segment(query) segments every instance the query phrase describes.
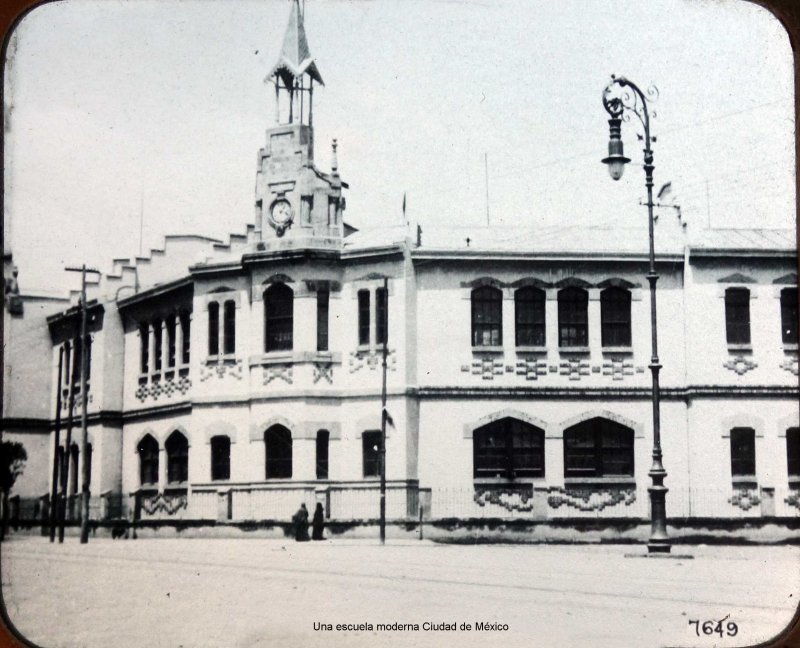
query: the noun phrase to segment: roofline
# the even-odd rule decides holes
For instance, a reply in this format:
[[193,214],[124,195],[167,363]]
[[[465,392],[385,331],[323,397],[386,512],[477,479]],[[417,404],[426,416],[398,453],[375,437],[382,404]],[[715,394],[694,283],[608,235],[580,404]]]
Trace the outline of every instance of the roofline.
[[797,258],[797,249],[773,248],[764,249],[748,248],[711,248],[695,247],[689,246],[689,252],[691,256],[704,256],[708,257],[731,256],[754,257],[764,257]]
[[[488,261],[501,260],[574,261],[578,260],[597,261],[609,261],[644,262],[649,260],[648,254],[640,252],[632,253],[615,253],[611,254],[579,252],[572,253],[504,251],[500,250],[489,251],[477,249],[473,251],[438,249],[425,249],[417,248],[410,251],[412,259],[428,260],[441,259],[472,261],[477,259]],[[683,261],[683,253],[656,254],[656,260],[660,262],[668,262]]]
[[117,308],[121,310],[154,297],[160,296],[187,286],[193,285],[193,278],[189,275],[166,283],[160,284],[144,290],[122,299],[117,302]]

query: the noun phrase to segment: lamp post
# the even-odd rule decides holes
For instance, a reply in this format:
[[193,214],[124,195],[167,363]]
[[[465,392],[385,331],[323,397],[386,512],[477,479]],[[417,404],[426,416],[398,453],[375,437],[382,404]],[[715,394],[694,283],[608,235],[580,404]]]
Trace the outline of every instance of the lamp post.
[[652,377],[653,442],[652,463],[649,473],[653,484],[648,488],[651,502],[651,533],[648,543],[648,553],[668,553],[671,547],[666,530],[666,515],[665,498],[668,490],[663,483],[667,474],[663,466],[660,436],[660,398],[659,373],[661,366],[658,356],[657,331],[656,286],[659,277],[655,268],[653,198],[653,155],[651,144],[656,139],[650,135],[648,103],[657,97],[658,92],[654,85],[649,88],[646,95],[640,88],[626,78],[613,76],[603,93],[602,99],[604,107],[610,116],[609,122],[610,136],[608,157],[603,159],[613,180],[619,180],[623,173],[625,164],[631,160],[624,156],[621,135],[621,125],[624,112],[635,115],[644,127],[644,166],[647,195],[649,241],[649,270],[647,276],[650,288],[651,320],[651,359],[649,365]]

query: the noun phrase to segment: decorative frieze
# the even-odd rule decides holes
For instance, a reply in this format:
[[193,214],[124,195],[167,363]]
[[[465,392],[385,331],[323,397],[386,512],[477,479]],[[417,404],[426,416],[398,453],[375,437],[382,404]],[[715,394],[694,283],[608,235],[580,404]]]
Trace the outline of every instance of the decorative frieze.
[[800,490],[792,489],[784,500],[786,504],[799,510],[800,512]]
[[738,375],[743,375],[749,371],[757,367],[757,363],[744,356],[736,356],[723,364],[723,367],[735,372]]
[[799,373],[799,368],[798,355],[794,354],[786,356],[784,360],[780,363],[779,367],[791,373],[797,377]]
[[541,376],[545,376],[548,370],[546,360],[537,359],[527,359],[517,361],[516,366],[516,374],[519,375],[524,376],[526,380],[536,380]]
[[604,487],[600,486],[594,487],[589,487],[571,488],[550,487],[547,502],[551,508],[557,509],[563,506],[574,508],[580,511],[587,512],[600,511],[606,508],[620,504],[630,507],[636,500],[636,486],[624,487]]
[[591,366],[589,361],[585,359],[573,358],[569,358],[569,359],[561,361],[558,366],[558,373],[563,376],[567,376],[569,380],[580,380],[581,377],[590,375],[591,371]]
[[288,363],[282,364],[274,364],[262,366],[263,385],[266,386],[272,382],[279,379],[289,384],[293,384],[293,365]]
[[182,395],[186,395],[191,387],[191,379],[185,375],[180,375],[182,376],[166,378],[156,381],[140,383],[135,393],[136,397],[141,403],[148,399],[157,400],[160,396],[171,397],[177,393]]
[[313,366],[313,383],[316,384],[321,381],[326,381],[331,385],[333,381],[333,362],[315,362]]
[[188,508],[188,498],[186,493],[178,493],[174,494],[166,493],[158,493],[151,496],[141,496],[141,503],[142,510],[149,515],[155,515],[159,513],[163,513],[167,515],[175,515],[178,511]]
[[[382,365],[382,361],[383,353],[382,349],[371,349],[367,350],[355,351],[350,352],[349,365],[349,369],[350,373],[354,373],[365,367],[371,370],[375,370]],[[396,350],[392,349],[387,349],[387,369],[392,371],[396,370]]]
[[243,376],[243,364],[241,358],[234,361],[211,362],[201,366],[200,371],[200,381],[204,382],[215,376],[219,379],[229,376],[237,380],[242,380]]
[[611,376],[614,381],[623,380],[625,376],[629,376],[634,375],[635,370],[634,365],[632,360],[615,357],[611,357],[611,358],[604,360],[602,364],[602,375],[607,376]]
[[474,499],[475,503],[482,507],[488,504],[499,506],[511,512],[529,512],[533,510],[533,489],[531,485],[511,486],[489,486],[483,487],[476,485],[475,488]]
[[757,491],[753,489],[748,489],[736,489],[733,494],[728,500],[729,503],[744,511],[748,511],[750,509],[760,505],[761,501]]
[[506,369],[506,367],[503,359],[490,356],[484,356],[473,359],[470,364],[461,365],[461,371],[467,373],[474,375],[480,375],[485,380],[493,380],[495,375],[502,375]]

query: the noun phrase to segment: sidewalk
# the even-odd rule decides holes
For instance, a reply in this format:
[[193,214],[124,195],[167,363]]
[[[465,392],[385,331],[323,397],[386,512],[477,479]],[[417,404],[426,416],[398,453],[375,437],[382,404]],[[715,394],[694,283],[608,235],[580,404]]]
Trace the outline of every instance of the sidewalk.
[[[800,597],[800,550],[795,547],[680,547],[694,556],[692,560],[648,560],[624,556],[646,550],[634,545],[477,545],[443,545],[424,540],[389,540],[383,548],[376,539],[339,539],[323,542],[296,543],[289,539],[187,539],[91,540],[86,546],[69,537],[63,545],[50,545],[45,538],[16,537],[2,547],[2,585],[8,613],[20,631],[39,646],[125,647],[332,646],[582,646],[748,646],[768,639],[789,623]],[[736,636],[696,636],[693,621],[715,620],[737,623]],[[379,630],[378,624],[405,624],[413,629]],[[475,630],[476,623],[498,624],[500,630]],[[425,623],[440,629],[456,623],[457,629],[422,630]],[[361,625],[361,629],[335,629],[343,624]],[[470,623],[473,629],[460,631],[461,623]]]

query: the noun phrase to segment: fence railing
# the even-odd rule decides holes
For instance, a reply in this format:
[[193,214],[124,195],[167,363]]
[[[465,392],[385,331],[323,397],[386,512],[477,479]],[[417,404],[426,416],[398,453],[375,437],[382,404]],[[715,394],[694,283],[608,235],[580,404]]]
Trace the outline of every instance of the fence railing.
[[[90,497],[90,520],[109,521],[124,519],[147,520],[289,521],[303,502],[311,513],[318,502],[323,504],[327,519],[335,521],[374,520],[379,516],[379,490],[377,485],[330,485],[321,489],[309,484],[257,485],[234,488],[199,487],[194,489],[137,492],[129,495],[109,492]],[[650,519],[650,503],[647,485],[541,487],[478,485],[468,487],[420,489],[406,484],[388,486],[386,493],[386,515],[389,520],[417,520],[422,506],[425,519],[507,519],[540,520],[611,518]],[[739,487],[733,486],[670,487],[666,497],[667,518],[708,518],[731,519],[800,518],[800,488],[784,485],[773,487]],[[49,523],[50,507],[49,496],[26,498],[11,496],[7,512],[10,525]],[[80,496],[67,497],[65,509],[67,523],[80,521]]]

